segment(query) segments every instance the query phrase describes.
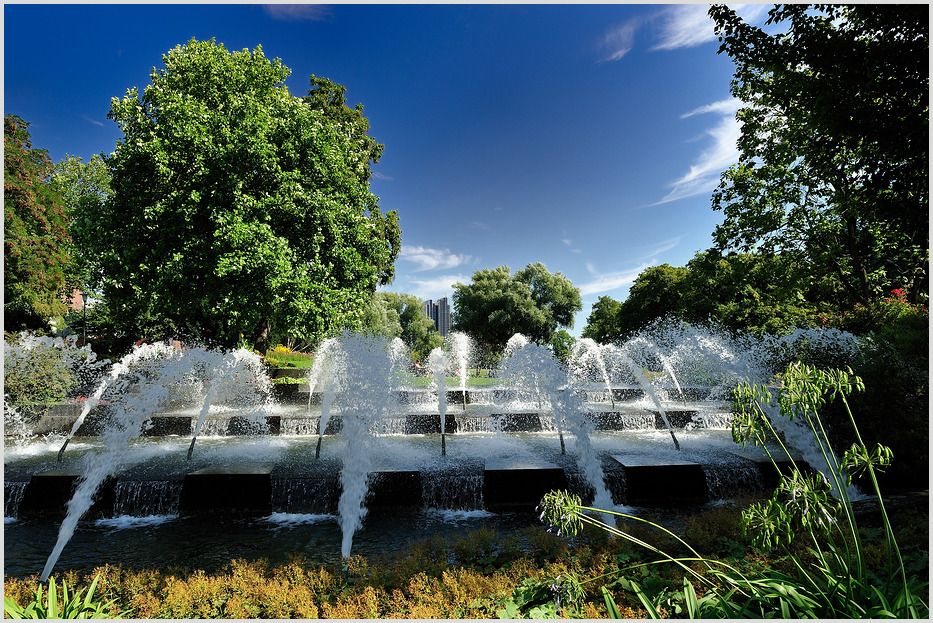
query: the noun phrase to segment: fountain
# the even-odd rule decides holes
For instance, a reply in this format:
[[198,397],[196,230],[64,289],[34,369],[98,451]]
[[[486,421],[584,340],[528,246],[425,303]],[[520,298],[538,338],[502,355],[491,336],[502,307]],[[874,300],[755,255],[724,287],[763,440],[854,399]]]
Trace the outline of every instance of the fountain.
[[[492,385],[471,385],[467,374],[472,349],[466,336],[454,334],[427,358],[434,384],[425,387],[412,376],[404,343],[348,334],[321,343],[309,375],[308,395],[275,401],[261,361],[254,353],[154,344],[141,346],[99,375],[90,397],[56,434],[30,435],[22,416],[5,404],[5,482],[7,530],[17,530],[15,517],[62,518],[59,535],[41,575],[47,578],[81,521],[151,516],[196,517],[292,518],[288,522],[339,526],[340,557],[350,556],[357,536],[390,515],[414,512],[479,513],[489,516],[533,515],[532,508],[549,489],[569,487],[600,508],[694,504],[732,494],[737,487],[766,487],[769,468],[764,454],[731,443],[729,391],[738,383],[769,381],[790,353],[801,348],[842,358],[854,356],[854,337],[845,333],[813,330],[774,340],[737,339],[674,323],[622,344],[599,345],[582,339],[566,366],[547,349],[517,334],[509,342]],[[795,433],[794,423],[783,422],[784,434],[805,460],[818,469],[828,469]],[[447,389],[446,379],[457,365],[458,389]],[[448,394],[462,406],[447,414]]]

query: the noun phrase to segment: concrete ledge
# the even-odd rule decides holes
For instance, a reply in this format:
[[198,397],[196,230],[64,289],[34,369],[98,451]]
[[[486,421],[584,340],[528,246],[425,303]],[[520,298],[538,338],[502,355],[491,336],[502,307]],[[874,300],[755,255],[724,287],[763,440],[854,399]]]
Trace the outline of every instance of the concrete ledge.
[[502,432],[534,432],[542,430],[539,413],[494,413],[489,416],[495,418],[498,424],[499,428]]
[[543,462],[515,462],[491,461],[486,463],[484,474],[483,497],[486,509],[494,512],[511,511],[531,511],[538,505],[545,494],[550,490],[568,489],[568,481],[564,469],[552,464]]
[[[20,517],[37,517],[59,519],[64,519],[67,514],[67,503],[74,495],[80,475],[74,472],[62,471],[53,471],[34,475],[26,486],[18,511]],[[116,496],[115,492],[116,478],[106,478],[94,495],[94,501],[91,507],[84,515],[83,519],[93,519],[112,516]]]
[[[756,463],[760,472],[763,486],[769,490],[775,489],[779,483],[781,476],[790,474],[793,468],[793,463],[781,452],[772,451],[777,468],[770,461],[764,451],[756,447],[739,448],[728,451],[744,459]],[[797,465],[805,471],[812,471],[811,466],[798,454],[794,454],[793,458]]]
[[[403,415],[405,421],[404,430],[405,434],[441,434],[440,418],[440,414]],[[445,433],[449,434],[457,431],[457,423],[455,414],[451,413],[447,413],[445,417],[444,426]]]
[[188,473],[184,479],[179,500],[179,514],[186,515],[201,513],[219,513],[239,515],[258,515],[267,514],[272,511],[272,482],[271,475],[274,465],[270,463],[257,463],[255,464],[243,464],[227,467],[211,467]]
[[614,455],[610,457],[623,467],[625,479],[625,504],[656,506],[671,506],[695,504],[705,502],[708,497],[708,491],[705,473],[700,464],[676,459],[664,459],[649,457]]
[[423,503],[423,496],[422,475],[420,471],[414,470],[382,470],[370,473],[369,492],[366,503],[368,509],[373,509],[391,507],[413,507],[420,508]]
[[192,434],[194,418],[190,416],[153,416],[151,419],[151,427],[144,431],[142,435],[149,436],[161,436],[174,435],[187,436]]
[[[693,417],[698,413],[694,410],[664,410],[672,428],[683,428],[693,421]],[[659,429],[666,429],[667,427],[659,411],[653,411],[655,418],[655,427]]]

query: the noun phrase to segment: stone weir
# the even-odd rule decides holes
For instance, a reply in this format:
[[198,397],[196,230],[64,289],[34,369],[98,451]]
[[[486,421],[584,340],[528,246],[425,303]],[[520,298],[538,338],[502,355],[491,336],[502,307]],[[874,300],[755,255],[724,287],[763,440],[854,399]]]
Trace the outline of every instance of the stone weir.
[[[534,401],[520,401],[516,392],[510,389],[487,388],[476,390],[447,390],[447,410],[444,429],[447,433],[468,432],[532,432],[556,430],[553,415]],[[321,435],[321,394],[308,395],[307,386],[285,385],[276,387],[276,404],[266,415],[247,417],[238,414],[237,409],[211,408],[200,434],[228,436],[264,434],[279,435]],[[608,390],[586,390],[584,397],[587,411],[584,415],[592,423],[594,430],[646,430],[667,428],[661,412],[651,406],[640,388],[613,388],[611,397]],[[436,393],[432,390],[408,390],[397,390],[391,398],[396,414],[382,419],[375,432],[382,434],[436,434],[441,432]],[[708,400],[702,388],[685,388],[684,393],[676,396],[663,392],[661,397],[666,403],[665,415],[673,428],[723,428],[729,425],[731,414],[725,402]],[[191,435],[195,429],[201,408],[176,401],[152,417],[142,434],[146,436]],[[34,427],[35,434],[68,433],[81,413],[80,405],[58,405],[43,416]],[[105,408],[99,407],[93,410],[77,432],[78,437],[99,435],[106,423]],[[323,435],[339,434],[342,429],[342,417],[339,407],[334,407]],[[689,401],[677,401],[684,395]]]
[[[341,491],[341,459],[324,456],[319,460],[294,464],[270,461],[242,461],[220,465],[176,463],[159,467],[158,473],[131,469],[105,481],[96,493],[94,504],[83,519],[124,516],[218,514],[238,516],[268,515],[273,512],[308,514],[336,514]],[[370,473],[366,505],[370,513],[390,513],[397,509],[430,508],[531,513],[546,492],[557,489],[570,490],[591,503],[594,494],[572,456],[551,454],[537,458],[476,458],[416,467],[375,467]],[[655,507],[683,507],[774,487],[778,475],[764,453],[738,449],[734,452],[718,453],[715,459],[639,454],[600,454],[605,484],[616,504]],[[5,481],[5,516],[61,521],[80,477],[77,471],[65,469],[35,473],[26,480]]]

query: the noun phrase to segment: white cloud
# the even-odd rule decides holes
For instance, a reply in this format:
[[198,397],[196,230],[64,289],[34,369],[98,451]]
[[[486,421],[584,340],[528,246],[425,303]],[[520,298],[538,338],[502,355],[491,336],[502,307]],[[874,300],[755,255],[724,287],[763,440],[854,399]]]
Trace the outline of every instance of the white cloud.
[[377,179],[388,181],[391,181],[395,178],[388,176],[387,176],[378,172],[373,172],[373,177]]
[[634,31],[639,24],[640,20],[632,20],[623,24],[617,26],[606,34],[600,43],[604,56],[600,62],[612,62],[620,60],[632,49],[634,41]]
[[587,263],[587,268],[592,276],[591,280],[579,286],[581,296],[585,296],[612,291],[632,283],[641,272],[652,264],[644,264],[633,270],[605,273],[599,274],[591,264]]
[[478,221],[475,221],[470,224],[471,229],[472,228],[486,230],[487,230],[491,229],[489,225],[486,223]]
[[468,262],[472,260],[472,256],[460,254],[453,254],[447,249],[442,250],[427,248],[419,246],[412,246],[402,245],[399,254],[399,259],[410,261],[418,265],[416,271],[443,269],[449,269]]
[[701,114],[712,112],[724,114],[734,115],[741,106],[740,100],[733,98],[728,99],[701,106],[680,116],[682,119]]
[[714,23],[707,14],[709,8],[707,4],[683,4],[671,6],[660,15],[661,23],[657,41],[649,50],[670,50],[687,47],[693,47],[716,39],[713,28]]
[[[693,47],[718,40],[714,30],[714,22],[708,15],[709,4],[675,4],[651,15],[637,17],[615,27],[607,33],[599,43],[603,56],[600,62],[621,60],[634,46],[635,31],[645,24],[654,25],[653,44],[648,51],[670,50]],[[754,24],[761,22],[771,5],[761,4],[748,4],[746,5],[730,5],[746,22]]]
[[84,120],[101,127],[105,127],[105,124],[103,122],[96,120],[92,118],[88,115],[81,115]]
[[641,260],[647,260],[655,257],[667,251],[676,247],[680,242],[682,236],[668,239],[660,242],[646,254],[639,258]]
[[698,108],[682,116],[684,118],[697,114],[712,112],[720,114],[719,124],[705,131],[706,136],[712,139],[712,144],[699,155],[686,174],[671,184],[671,191],[662,199],[654,205],[662,204],[700,194],[712,192],[718,183],[722,172],[738,161],[739,155],[737,142],[741,134],[740,125],[733,116],[740,104],[734,99],[717,102]]
[[429,299],[435,300],[440,298],[452,296],[454,283],[462,283],[467,284],[471,282],[471,277],[460,274],[456,275],[446,275],[430,279],[422,280],[416,280],[412,279],[410,282],[416,286],[410,293],[424,300]]
[[322,20],[330,15],[330,8],[325,5],[315,4],[265,4],[263,7],[264,12],[274,19],[284,21],[303,21],[308,20],[315,21]]

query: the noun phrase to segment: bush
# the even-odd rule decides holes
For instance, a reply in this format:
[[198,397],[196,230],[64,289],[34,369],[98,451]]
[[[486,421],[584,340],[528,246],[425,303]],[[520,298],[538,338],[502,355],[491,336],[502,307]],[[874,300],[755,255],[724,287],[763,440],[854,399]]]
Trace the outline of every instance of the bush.
[[36,405],[44,405],[62,402],[75,383],[66,354],[59,348],[45,343],[41,343],[28,350],[17,348],[6,348],[4,360],[4,390],[8,397],[9,404],[26,412],[31,412]]
[[[854,309],[836,319],[834,323],[841,328],[862,336],[859,356],[852,366],[857,375],[865,381],[866,391],[853,397],[851,406],[857,425],[867,442],[880,443],[891,448],[898,458],[897,462],[878,479],[888,489],[926,489],[929,485],[929,317],[927,307],[908,303],[903,290],[893,290],[890,296],[867,306],[856,305]],[[852,430],[840,405],[831,405],[824,415],[834,442],[840,447],[848,447],[855,442]],[[864,489],[869,483],[859,480],[858,485]]]

